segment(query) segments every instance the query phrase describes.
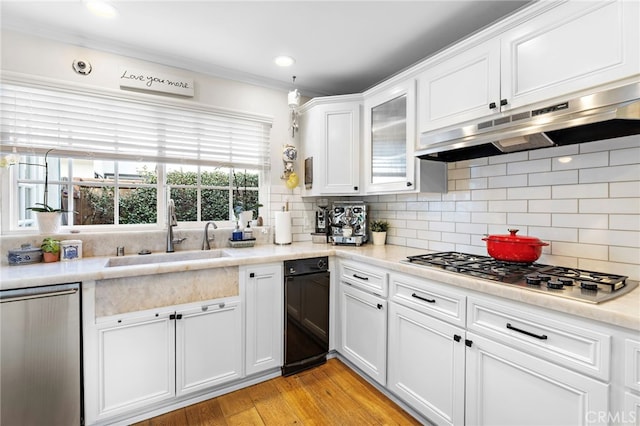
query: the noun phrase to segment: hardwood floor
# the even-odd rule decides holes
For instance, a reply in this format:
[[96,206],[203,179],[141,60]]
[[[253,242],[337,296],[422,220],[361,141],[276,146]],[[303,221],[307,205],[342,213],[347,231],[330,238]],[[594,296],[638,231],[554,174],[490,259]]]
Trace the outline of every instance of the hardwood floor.
[[273,425],[419,425],[419,423],[375,388],[361,378],[337,359],[332,359],[322,366],[287,377],[280,377],[138,423],[133,426],[159,426]]

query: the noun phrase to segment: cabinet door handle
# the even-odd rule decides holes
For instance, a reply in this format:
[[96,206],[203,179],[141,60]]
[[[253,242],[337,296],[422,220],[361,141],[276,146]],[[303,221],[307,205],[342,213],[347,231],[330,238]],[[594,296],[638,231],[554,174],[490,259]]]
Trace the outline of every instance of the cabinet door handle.
[[383,305],[381,304],[377,304],[377,308],[380,309],[384,308],[383,307]]
[[503,106],[507,105],[508,103],[507,99],[501,99],[500,101],[500,105]]
[[465,345],[468,347],[472,347],[473,342],[471,340],[465,339]]
[[250,278],[254,278],[255,277],[255,273],[251,272],[249,275]]
[[506,323],[506,328],[526,335],[542,340],[547,340],[549,336],[545,335],[540,335],[524,330],[517,328],[513,326],[510,323]]
[[355,186],[353,187],[354,191],[358,191],[358,186]]
[[459,342],[460,342],[461,338],[461,336],[459,335],[455,335],[453,336],[454,340],[454,341]]
[[412,296],[413,297],[420,300],[430,303],[434,303],[437,301],[434,299],[428,299],[420,296],[415,293],[413,293]]
[[495,102],[491,102],[489,105],[490,110],[491,109],[495,109],[497,106]]
[[409,187],[413,186],[412,185],[412,182],[406,182],[406,186]]
[[183,319],[182,318],[183,315],[181,314],[177,314],[176,317],[177,320]]
[[367,277],[363,277],[356,274],[353,274],[353,277],[361,280],[368,281],[369,278]]

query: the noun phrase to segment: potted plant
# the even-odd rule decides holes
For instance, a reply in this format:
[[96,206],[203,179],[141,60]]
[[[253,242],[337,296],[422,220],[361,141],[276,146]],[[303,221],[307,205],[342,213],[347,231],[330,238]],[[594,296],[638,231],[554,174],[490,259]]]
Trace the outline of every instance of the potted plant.
[[388,222],[384,220],[375,220],[371,222],[371,229],[373,244],[376,245],[384,245],[386,240],[386,234],[388,230],[389,226]]
[[35,203],[35,206],[26,209],[35,212],[38,222],[39,231],[42,233],[57,233],[60,225],[61,214],[69,211],[59,208],[54,208],[48,204],[48,163],[47,158],[49,154],[54,149],[50,149],[45,153],[44,160],[44,164],[24,163],[19,163],[22,164],[43,167],[45,168],[45,177],[43,203]]
[[[234,212],[236,217],[239,222],[241,227],[247,226],[247,223],[254,219],[254,211],[258,214],[258,208],[264,206],[258,202],[258,191],[249,191],[247,188],[247,171],[245,170],[242,178],[237,175],[235,171],[232,172],[236,189],[234,191]],[[243,189],[240,188],[240,180],[243,179]]]
[[60,250],[60,241],[55,239],[52,237],[45,237],[41,245],[41,248],[43,252],[43,258],[44,262],[55,262],[59,260]]

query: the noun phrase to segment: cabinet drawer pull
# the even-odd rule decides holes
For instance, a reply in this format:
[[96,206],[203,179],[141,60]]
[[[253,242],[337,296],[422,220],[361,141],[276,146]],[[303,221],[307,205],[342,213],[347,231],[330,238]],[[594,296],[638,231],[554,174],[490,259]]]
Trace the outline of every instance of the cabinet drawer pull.
[[384,308],[383,307],[383,305],[381,304],[377,304],[377,308],[380,309]]
[[526,335],[537,338],[537,339],[544,340],[548,339],[548,335],[540,335],[524,330],[517,328],[513,326],[509,323],[506,323],[506,328]]
[[415,293],[413,293],[412,296],[413,297],[420,300],[430,303],[434,303],[437,301],[434,299],[428,299],[420,296]]
[[356,274],[353,274],[353,277],[361,280],[368,281],[369,278],[367,277],[363,277]]
[[501,99],[500,101],[500,105],[503,106],[507,105],[508,103],[507,99]]
[[490,110],[491,109],[495,109],[497,106],[495,102],[491,102],[489,105]]

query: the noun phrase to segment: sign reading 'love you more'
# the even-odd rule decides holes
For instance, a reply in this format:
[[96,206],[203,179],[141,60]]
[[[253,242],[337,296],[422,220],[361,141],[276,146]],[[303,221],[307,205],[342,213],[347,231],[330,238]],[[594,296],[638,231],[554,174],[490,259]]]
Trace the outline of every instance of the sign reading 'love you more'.
[[120,87],[134,89],[157,92],[193,97],[194,95],[194,83],[193,79],[152,72],[135,70],[128,68],[122,68],[120,74]]

